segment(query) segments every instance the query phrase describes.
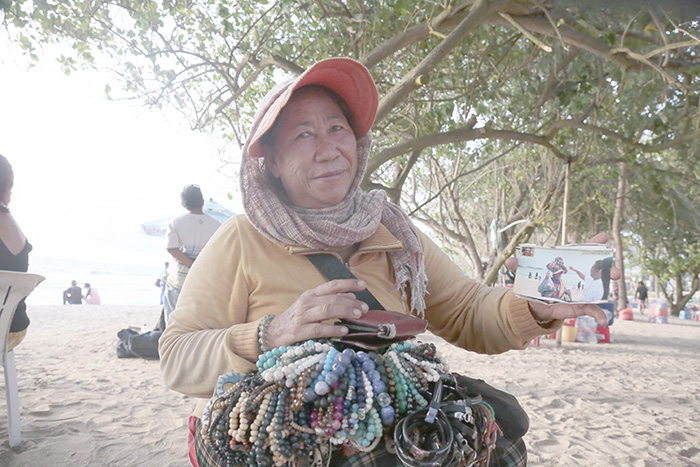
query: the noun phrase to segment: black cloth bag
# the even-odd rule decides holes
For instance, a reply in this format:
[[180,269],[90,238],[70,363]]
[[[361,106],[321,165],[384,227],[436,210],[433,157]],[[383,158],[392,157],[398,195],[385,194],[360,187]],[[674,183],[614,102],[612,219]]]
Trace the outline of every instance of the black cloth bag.
[[492,386],[480,379],[471,378],[463,375],[454,374],[457,379],[457,384],[469,394],[480,394],[483,400],[492,406],[496,416],[496,420],[503,433],[504,437],[511,441],[515,441],[523,437],[529,429],[529,417],[516,398],[512,395],[506,392],[500,390]]
[[140,358],[152,360],[159,360],[158,345],[158,341],[163,331],[151,331],[142,334],[132,329],[126,328],[118,332],[118,341],[116,346],[117,358]]

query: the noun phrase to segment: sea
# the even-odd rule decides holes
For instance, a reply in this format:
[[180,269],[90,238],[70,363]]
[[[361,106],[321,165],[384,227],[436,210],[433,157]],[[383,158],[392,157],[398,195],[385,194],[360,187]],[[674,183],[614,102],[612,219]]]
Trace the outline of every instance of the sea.
[[76,280],[81,289],[86,282],[98,290],[103,305],[153,305],[158,306],[160,302],[160,288],[155,286],[155,282],[162,268],[145,266],[50,258],[35,256],[30,256],[30,263],[29,272],[41,275],[46,278],[32,293],[26,300],[27,304],[41,306],[63,304],[63,293],[71,284],[71,280]]

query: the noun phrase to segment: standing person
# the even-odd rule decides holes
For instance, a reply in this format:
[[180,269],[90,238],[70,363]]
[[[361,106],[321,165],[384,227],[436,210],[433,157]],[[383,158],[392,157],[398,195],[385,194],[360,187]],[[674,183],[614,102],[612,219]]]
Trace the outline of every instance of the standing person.
[[[368,311],[368,305],[354,296],[367,287],[386,309],[426,317],[431,331],[462,348],[485,354],[525,348],[534,337],[556,331],[563,319],[588,314],[604,321],[605,315],[596,305],[547,304],[517,298],[509,288],[488,288],[467,277],[431,239],[415,228],[402,208],[388,201],[384,191],[365,192],[360,189],[371,147],[370,130],[377,111],[378,97],[374,82],[363,64],[343,57],[319,61],[296,79],[277,85],[262,101],[243,150],[240,178],[245,215],[236,216],[216,233],[196,261],[185,284],[178,305],[160,341],[161,370],[167,387],[201,399],[190,422],[190,460],[198,466],[194,445],[201,447],[200,417],[220,374],[232,371],[248,373],[256,371],[255,361],[268,350],[308,340],[344,336],[349,329],[327,321],[356,318]],[[306,255],[321,252],[331,254],[345,263],[358,279],[325,280]],[[336,449],[329,465],[401,465],[397,457],[385,450],[353,455],[346,459]],[[524,441],[500,439],[491,457],[494,463],[509,459],[509,466],[526,464]]]
[[185,279],[191,267],[203,248],[221,224],[219,221],[203,213],[204,198],[198,185],[186,185],[180,195],[182,204],[189,212],[180,216],[173,218],[168,225],[166,235],[166,248],[168,252],[176,261],[175,271],[167,276],[165,293],[163,299],[165,323],[167,324],[170,315],[176,307],[179,295]]
[[645,309],[647,305],[648,295],[648,289],[643,281],[639,281],[638,286],[635,293],[635,299],[638,301],[640,313],[643,315]]
[[167,280],[169,273],[169,263],[167,260],[164,264],[164,268],[161,272],[158,277],[158,284],[161,290],[160,297],[160,305],[164,305],[164,297],[166,286]]
[[63,291],[63,304],[82,304],[82,293],[81,288],[77,285],[77,281],[73,280],[70,287]]
[[[28,272],[28,256],[32,249],[32,245],[28,241],[21,229],[10,212],[9,208],[14,180],[14,174],[10,163],[4,156],[0,155],[0,270],[22,272]],[[18,304],[10,326],[10,331],[7,344],[8,351],[13,349],[25,338],[30,321],[26,312],[26,305],[24,299]]]
[[97,305],[101,304],[101,300],[99,294],[99,292],[88,283],[84,283],[84,287],[86,290],[85,294],[83,298],[87,304],[97,304]]

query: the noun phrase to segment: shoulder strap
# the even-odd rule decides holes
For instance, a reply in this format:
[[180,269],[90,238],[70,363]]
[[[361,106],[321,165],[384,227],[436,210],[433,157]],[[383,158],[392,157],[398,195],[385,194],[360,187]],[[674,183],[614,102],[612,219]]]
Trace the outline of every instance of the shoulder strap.
[[[311,254],[306,256],[312,263],[327,280],[342,279],[357,279],[347,267],[335,256],[331,254]],[[383,310],[385,309],[367,288],[365,290],[355,293],[357,299],[367,303],[370,310]]]

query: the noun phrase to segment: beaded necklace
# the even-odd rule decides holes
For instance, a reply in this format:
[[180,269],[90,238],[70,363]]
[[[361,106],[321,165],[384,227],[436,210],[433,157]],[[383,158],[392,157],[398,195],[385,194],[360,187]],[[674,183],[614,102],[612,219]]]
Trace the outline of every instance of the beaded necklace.
[[[306,465],[321,452],[329,453],[328,446],[349,446],[361,451],[372,451],[384,436],[391,437],[397,421],[408,414],[428,407],[431,396],[431,386],[449,371],[447,363],[433,344],[414,341],[405,341],[390,345],[383,353],[358,351],[348,347],[337,347],[326,340],[316,341],[310,340],[296,345],[276,348],[261,355],[256,364],[259,372],[246,375],[230,373],[221,376],[214,395],[207,405],[202,420],[202,437],[207,445],[212,446],[229,465],[260,465],[289,466]],[[497,425],[479,427],[494,442]],[[494,417],[480,417],[492,422]]]

